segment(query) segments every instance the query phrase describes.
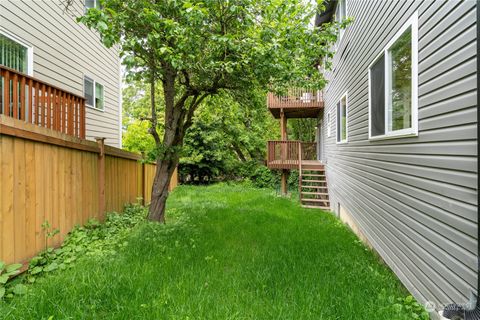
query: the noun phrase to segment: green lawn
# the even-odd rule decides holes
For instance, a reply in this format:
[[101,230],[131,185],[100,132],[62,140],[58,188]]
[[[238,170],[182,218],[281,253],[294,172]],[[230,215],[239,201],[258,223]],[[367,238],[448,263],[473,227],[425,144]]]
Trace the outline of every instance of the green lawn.
[[365,248],[349,230],[330,214],[315,210],[302,209],[295,201],[275,196],[275,192],[221,184],[207,187],[180,187],[171,195],[168,206],[167,226],[150,223],[143,223],[134,228],[125,247],[110,258],[81,258],[72,269],[55,273],[30,286],[27,294],[8,303],[0,303],[0,318],[17,319],[76,319],[346,319],[408,319],[394,311],[392,299],[408,295],[397,279],[378,259],[373,253]]

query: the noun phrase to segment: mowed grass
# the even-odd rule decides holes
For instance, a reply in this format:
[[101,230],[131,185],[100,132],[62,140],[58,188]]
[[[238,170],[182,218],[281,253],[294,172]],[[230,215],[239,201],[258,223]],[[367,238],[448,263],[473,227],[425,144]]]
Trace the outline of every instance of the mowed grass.
[[378,261],[377,257],[360,243],[351,231],[329,213],[301,208],[295,201],[275,196],[275,192],[230,185],[220,184],[206,187],[179,187],[171,196],[168,203],[167,225],[144,223],[134,228],[126,246],[113,257],[84,257],[72,269],[47,276],[28,288],[28,294],[9,303],[0,304],[0,318],[7,319],[295,319],[404,319],[392,307],[391,297],[404,297],[407,293],[390,270]]

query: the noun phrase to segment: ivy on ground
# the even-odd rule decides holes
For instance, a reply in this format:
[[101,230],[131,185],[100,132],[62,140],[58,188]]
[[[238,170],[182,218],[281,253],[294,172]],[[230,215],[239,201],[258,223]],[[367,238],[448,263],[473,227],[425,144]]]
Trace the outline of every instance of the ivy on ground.
[[[0,300],[4,299],[7,300],[13,299],[16,295],[22,295],[26,293],[29,284],[35,283],[37,279],[57,270],[65,270],[72,267],[76,260],[82,257],[101,256],[113,255],[120,249],[128,245],[126,240],[132,229],[146,219],[147,209],[141,205],[135,204],[131,204],[126,206],[122,214],[114,213],[108,213],[105,222],[101,223],[95,219],[91,219],[83,226],[76,226],[67,236],[61,247],[56,249],[49,247],[30,260],[27,271],[19,276],[15,277],[20,272],[21,264],[15,264],[7,265],[0,260]],[[44,230],[55,235],[57,232],[49,230]],[[48,228],[49,224],[43,224]]]

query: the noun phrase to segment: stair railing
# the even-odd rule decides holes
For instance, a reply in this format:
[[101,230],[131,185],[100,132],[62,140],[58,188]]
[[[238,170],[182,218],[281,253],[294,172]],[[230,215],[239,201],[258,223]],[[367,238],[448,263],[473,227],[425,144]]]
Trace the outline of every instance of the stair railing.
[[298,159],[299,167],[299,193],[300,201],[302,198],[302,193],[301,195],[302,189],[302,143],[300,142],[298,142],[298,155],[299,161]]

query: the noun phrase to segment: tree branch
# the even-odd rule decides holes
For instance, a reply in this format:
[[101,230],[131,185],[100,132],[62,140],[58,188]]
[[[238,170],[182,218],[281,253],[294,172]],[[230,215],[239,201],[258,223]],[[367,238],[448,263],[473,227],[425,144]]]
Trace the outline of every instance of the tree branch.
[[155,81],[156,83],[155,72],[155,68],[151,68],[150,77],[151,99],[151,112],[152,116],[150,120],[151,124],[150,132],[153,136],[156,144],[157,146],[161,144],[161,141],[157,131],[157,125],[158,121],[157,117],[156,106]]

